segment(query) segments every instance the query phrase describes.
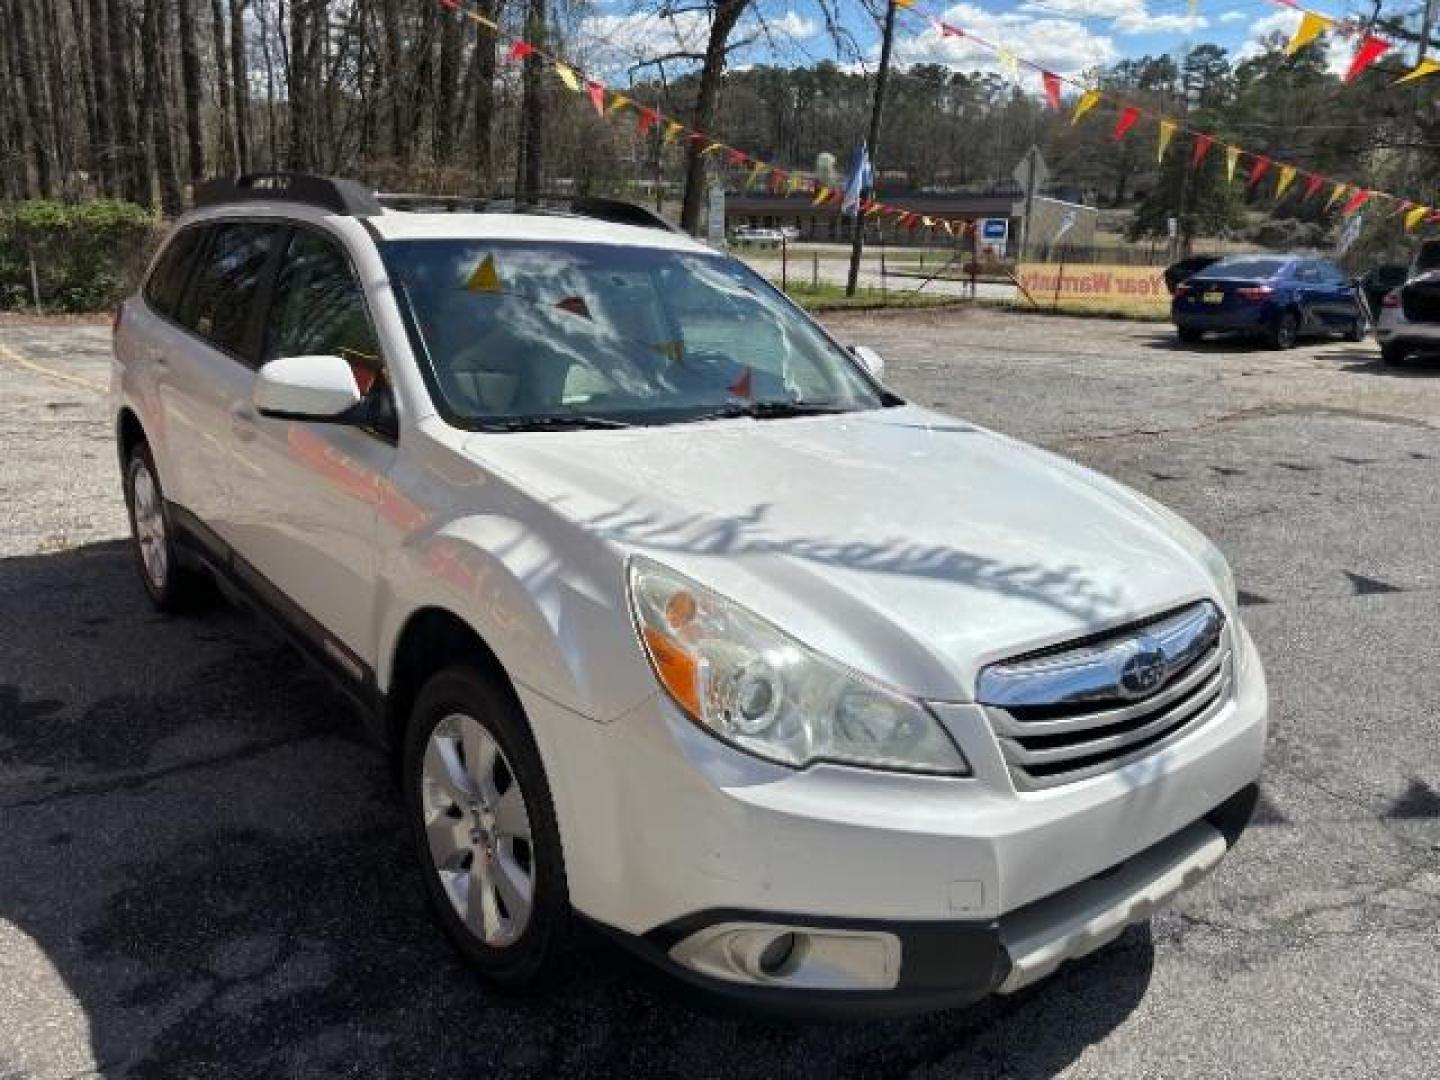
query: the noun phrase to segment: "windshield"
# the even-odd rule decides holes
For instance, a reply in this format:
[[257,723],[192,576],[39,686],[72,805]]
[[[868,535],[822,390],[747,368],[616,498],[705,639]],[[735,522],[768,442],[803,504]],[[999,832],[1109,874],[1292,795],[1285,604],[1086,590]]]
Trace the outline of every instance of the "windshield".
[[886,404],[884,396],[841,349],[767,283],[737,261],[717,255],[596,244],[468,240],[421,240],[387,242],[384,251],[392,282],[408,304],[419,343],[449,414],[476,426],[521,426],[528,421],[584,420],[595,426],[675,422],[718,415],[789,416],[796,412],[868,409]]
[[1218,278],[1249,280],[1262,280],[1274,277],[1286,266],[1289,260],[1280,258],[1250,257],[1246,256],[1222,259],[1205,269],[1200,276],[1207,279]]

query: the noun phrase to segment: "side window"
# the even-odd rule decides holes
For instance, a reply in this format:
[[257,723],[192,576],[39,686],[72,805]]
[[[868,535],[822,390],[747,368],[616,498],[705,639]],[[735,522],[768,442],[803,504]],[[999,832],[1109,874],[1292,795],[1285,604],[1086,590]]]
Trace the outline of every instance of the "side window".
[[200,226],[191,226],[172,236],[145,283],[142,295],[154,310],[168,317],[174,317],[189,279],[194,255],[202,240],[206,230]]
[[270,312],[263,359],[302,355],[338,355],[351,363],[364,392],[384,367],[379,346],[364,300],[363,292],[342,249],[336,243],[305,229],[297,229],[292,236],[277,280]]
[[182,304],[178,319],[183,325],[223,348],[237,352],[243,348],[250,314],[277,234],[276,226],[248,223],[217,224],[211,231],[211,239],[200,260],[194,283]]
[[1320,279],[1327,284],[1336,285],[1348,284],[1348,280],[1342,271],[1332,263],[1324,261],[1317,263]]
[[1319,272],[1314,263],[1300,263],[1295,270],[1295,278],[1300,282],[1308,284],[1317,283],[1321,280]]

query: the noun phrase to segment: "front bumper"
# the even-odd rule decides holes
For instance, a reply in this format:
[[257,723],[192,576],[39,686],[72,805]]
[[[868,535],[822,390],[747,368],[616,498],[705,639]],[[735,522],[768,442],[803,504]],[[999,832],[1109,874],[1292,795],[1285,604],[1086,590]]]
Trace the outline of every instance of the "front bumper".
[[[1214,869],[1248,824],[1258,799],[1258,785],[1249,785],[1193,824],[1132,858],[1060,893],[994,920],[909,922],[825,918],[740,910],[715,910],[684,917],[637,937],[593,923],[616,942],[712,1002],[779,1015],[825,1017],[901,1015],[965,1006],[993,993],[1011,994],[1051,974],[1064,962],[1087,955],[1118,937],[1127,926],[1147,919],[1164,904]],[[693,943],[710,944],[720,935],[739,933],[794,940],[786,959],[771,975],[757,968],[749,979],[695,969]],[[871,952],[879,964],[870,972],[840,971],[839,976],[870,975],[886,984],[866,989],[836,988],[836,969],[821,962],[808,965],[806,952],[830,940],[864,940],[878,943]],[[737,954],[733,962],[742,967],[747,958]]]

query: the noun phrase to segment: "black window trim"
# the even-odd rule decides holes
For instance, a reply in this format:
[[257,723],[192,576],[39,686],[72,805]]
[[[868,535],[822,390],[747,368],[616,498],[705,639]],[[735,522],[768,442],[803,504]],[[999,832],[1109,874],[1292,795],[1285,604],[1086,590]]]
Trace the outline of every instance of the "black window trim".
[[177,299],[176,308],[189,291],[193,278],[193,265],[200,252],[204,250],[209,240],[208,222],[196,222],[176,229],[168,236],[153,260],[140,289],[141,298],[152,313],[179,327],[169,314],[161,310],[152,294],[152,290],[156,277],[167,257],[182,237],[192,233],[199,234],[196,244],[184,258],[183,276]]

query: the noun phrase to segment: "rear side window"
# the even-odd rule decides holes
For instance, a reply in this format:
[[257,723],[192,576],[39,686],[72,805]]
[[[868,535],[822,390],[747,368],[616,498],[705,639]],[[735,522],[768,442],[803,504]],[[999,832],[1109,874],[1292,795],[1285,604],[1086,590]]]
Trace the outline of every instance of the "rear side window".
[[213,226],[210,240],[199,261],[193,284],[183,302],[178,322],[220,347],[236,353],[243,351],[251,311],[278,232],[276,226],[238,222]]
[[203,238],[205,230],[199,226],[183,229],[170,239],[145,284],[144,297],[153,310],[168,317],[174,317],[181,301],[189,277],[194,255]]

